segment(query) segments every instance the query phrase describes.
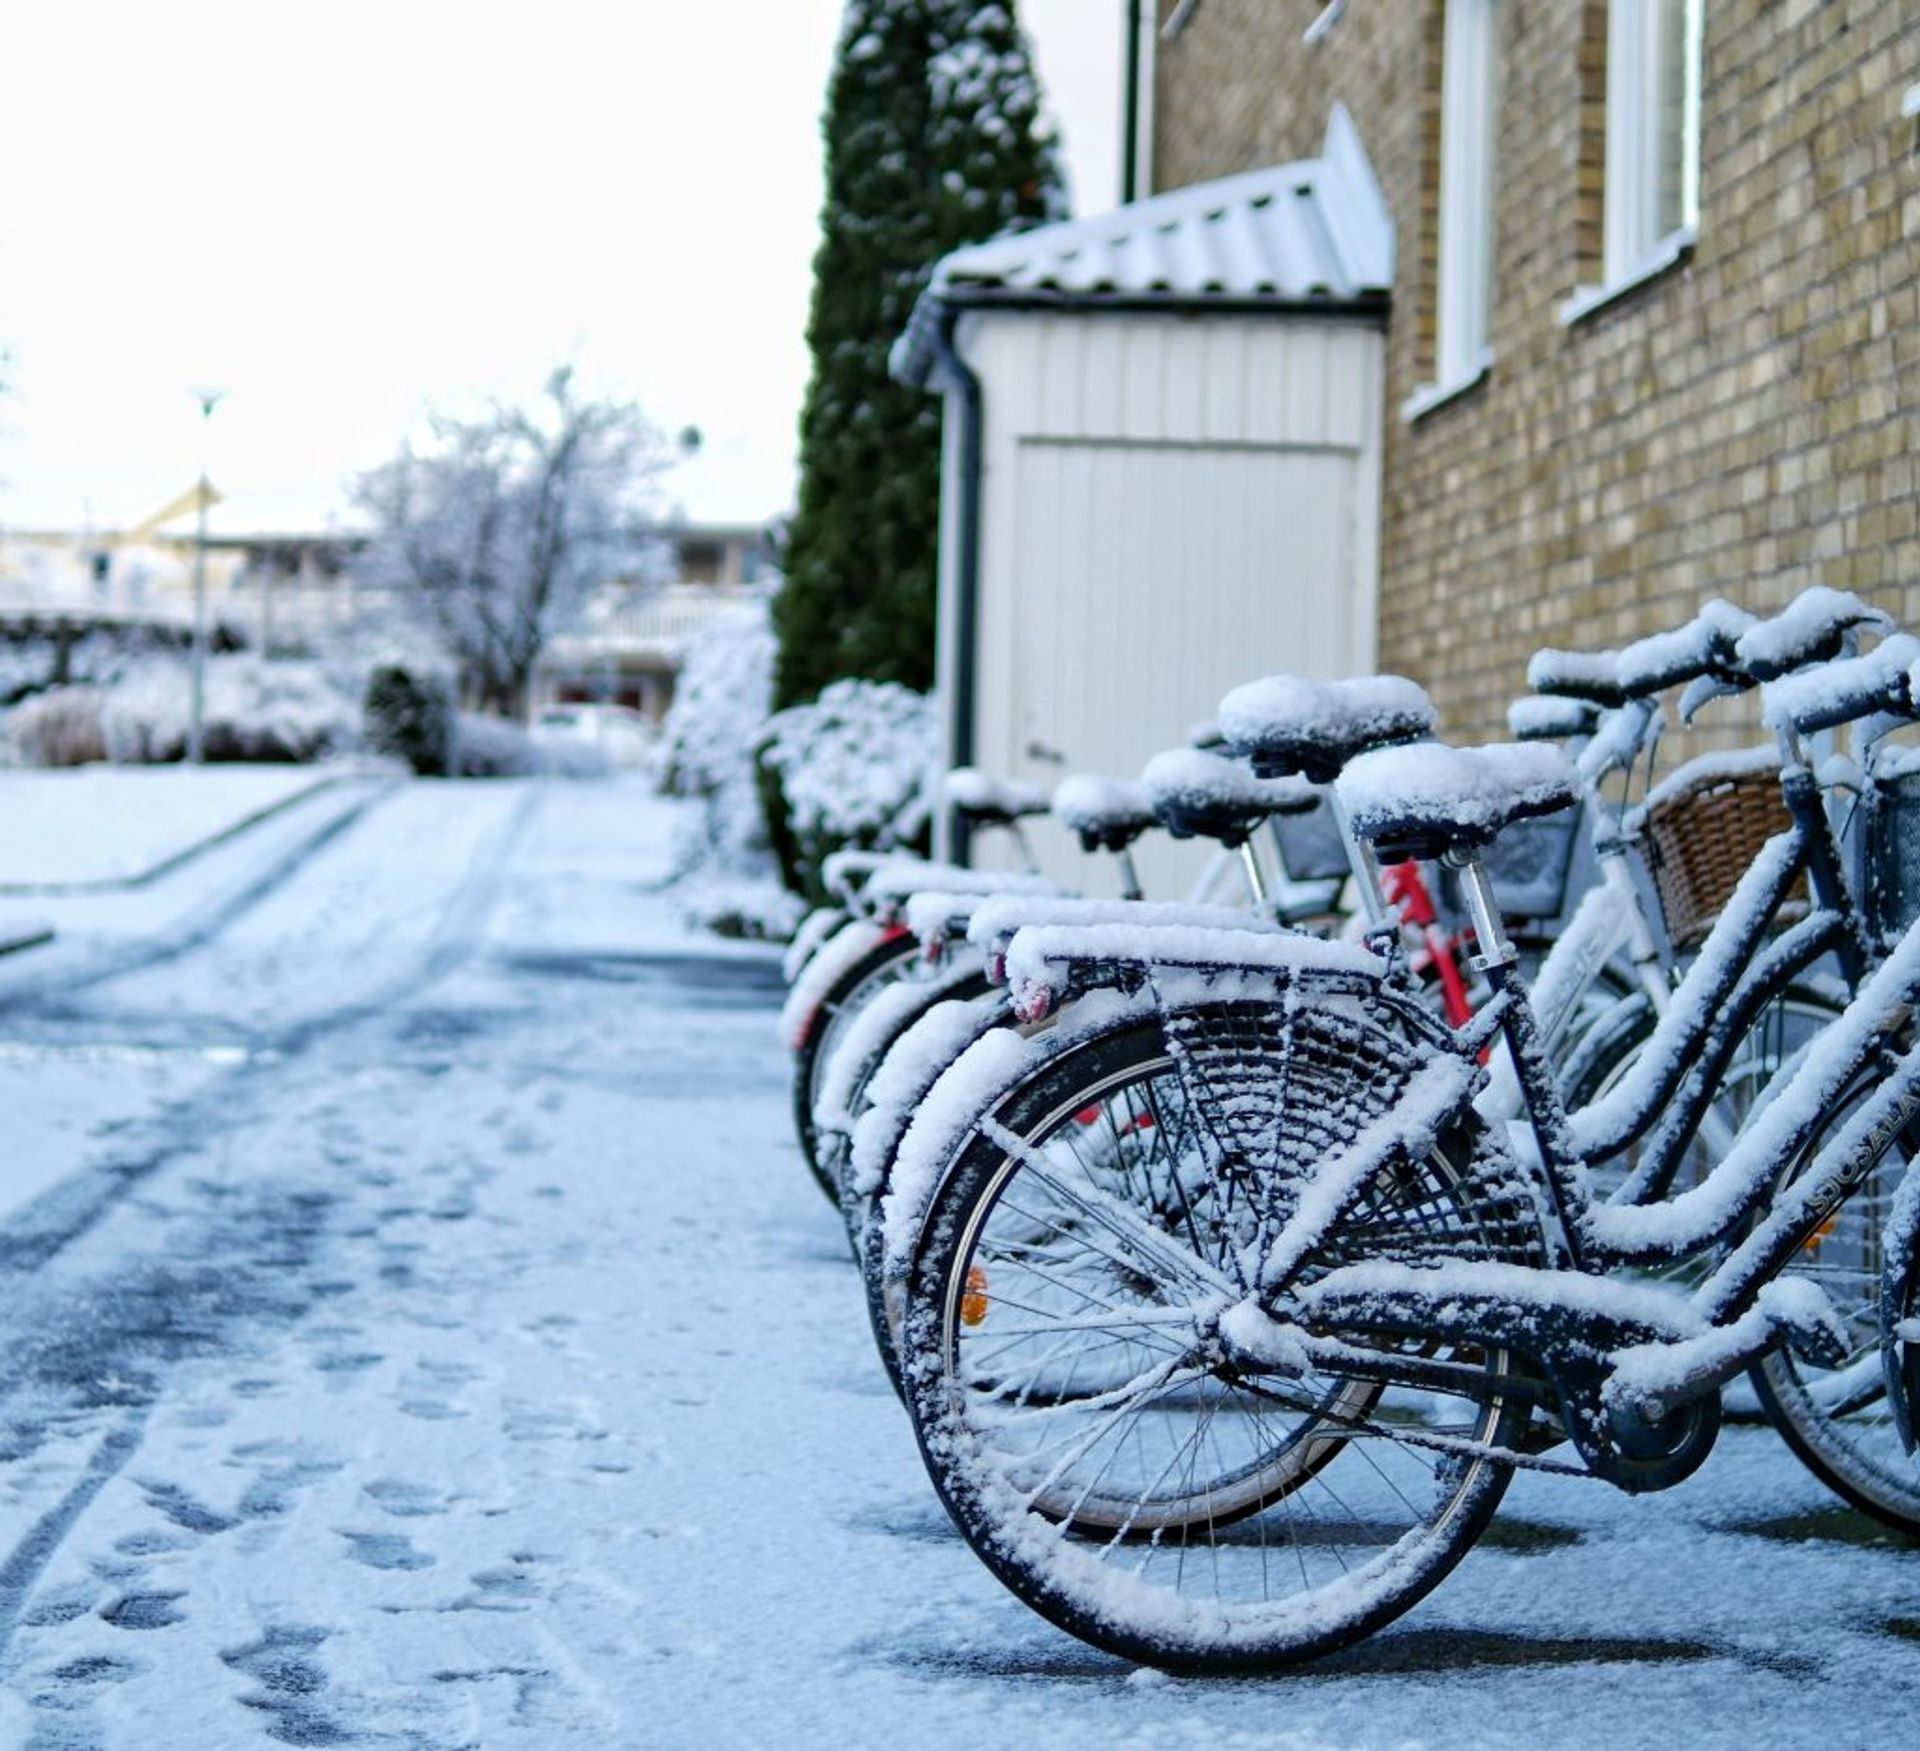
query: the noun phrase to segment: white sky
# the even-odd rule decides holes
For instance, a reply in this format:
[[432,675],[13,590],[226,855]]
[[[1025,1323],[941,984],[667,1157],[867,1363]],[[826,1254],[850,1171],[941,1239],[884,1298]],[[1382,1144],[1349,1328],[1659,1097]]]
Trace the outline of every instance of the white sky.
[[[389,454],[426,407],[532,393],[555,362],[574,360],[591,386],[636,395],[668,430],[697,422],[707,445],[673,487],[696,519],[760,519],[791,502],[794,427],[808,369],[803,334],[820,197],[818,125],[840,0],[552,0],[506,7],[480,0],[337,0],[271,7],[256,0],[61,0],[10,10],[0,112],[0,338],[12,392],[0,396],[0,527],[125,526],[186,488],[200,467],[196,386],[228,391],[207,429],[209,472],[229,501],[215,516],[227,529],[319,528],[342,507],[342,481]],[[1023,0],[1022,8],[1066,142],[1078,211],[1101,210],[1115,200],[1123,0]]]

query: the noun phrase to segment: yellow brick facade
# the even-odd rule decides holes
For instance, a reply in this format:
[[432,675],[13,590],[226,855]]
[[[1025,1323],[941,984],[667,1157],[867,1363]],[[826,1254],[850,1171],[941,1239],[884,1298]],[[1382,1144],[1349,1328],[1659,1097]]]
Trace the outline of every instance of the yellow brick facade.
[[1562,302],[1598,275],[1607,0],[1498,0],[1492,369],[1481,385],[1409,424],[1399,405],[1431,376],[1442,0],[1353,0],[1318,45],[1301,40],[1322,0],[1203,0],[1183,32],[1159,46],[1155,72],[1154,183],[1165,189],[1315,152],[1334,100],[1351,109],[1397,223],[1398,265],[1388,350],[1380,663],[1429,685],[1453,734],[1493,734],[1538,644],[1605,645],[1677,622],[1711,593],[1768,608],[1813,581],[1857,590],[1920,625],[1920,121],[1902,116],[1903,95],[1920,80],[1920,0],[1704,0],[1699,239],[1689,259],[1581,320],[1563,323]]

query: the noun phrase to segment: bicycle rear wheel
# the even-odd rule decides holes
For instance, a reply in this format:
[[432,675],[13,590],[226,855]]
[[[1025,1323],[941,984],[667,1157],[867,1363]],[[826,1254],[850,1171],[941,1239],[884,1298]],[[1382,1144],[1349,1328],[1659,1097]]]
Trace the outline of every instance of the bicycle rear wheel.
[[[1056,1624],[1111,1652],[1159,1666],[1200,1671],[1255,1670],[1309,1659],[1358,1638],[1412,1606],[1460,1560],[1492,1515],[1510,1474],[1495,1452],[1511,1446],[1525,1422],[1504,1356],[1420,1346],[1368,1331],[1341,1331],[1357,1354],[1428,1365],[1419,1388],[1378,1377],[1358,1359],[1350,1372],[1265,1373],[1229,1362],[1211,1330],[1262,1227],[1248,1187],[1223,1170],[1157,1024],[1147,1022],[1069,1053],[1000,1110],[1017,1151],[978,1135],[957,1160],[931,1205],[906,1296],[903,1345],[909,1404],[934,1485],[969,1543],[1006,1586]],[[1439,1155],[1374,1187],[1324,1260],[1511,1247],[1513,1214],[1458,1163]]]

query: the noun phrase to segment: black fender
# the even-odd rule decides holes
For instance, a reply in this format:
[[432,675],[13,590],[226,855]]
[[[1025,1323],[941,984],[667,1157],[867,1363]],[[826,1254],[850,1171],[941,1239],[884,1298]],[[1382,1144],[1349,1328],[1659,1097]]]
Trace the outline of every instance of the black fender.
[[1920,1319],[1920,1163],[1911,1166],[1896,1195],[1883,1234],[1883,1260],[1880,1289],[1880,1347],[1889,1405],[1904,1450],[1911,1455],[1916,1447],[1916,1425],[1920,1423],[1920,1330],[1914,1330]]

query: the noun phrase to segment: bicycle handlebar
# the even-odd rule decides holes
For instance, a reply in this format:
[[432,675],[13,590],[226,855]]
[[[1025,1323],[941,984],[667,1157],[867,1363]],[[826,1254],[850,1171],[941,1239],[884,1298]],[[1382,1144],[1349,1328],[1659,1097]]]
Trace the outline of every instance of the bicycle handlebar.
[[1773,730],[1808,735],[1876,715],[1892,715],[1912,721],[1920,718],[1920,706],[1915,703],[1911,674],[1920,657],[1920,640],[1906,634],[1896,634],[1885,639],[1873,652],[1784,676],[1765,685],[1763,719]]

